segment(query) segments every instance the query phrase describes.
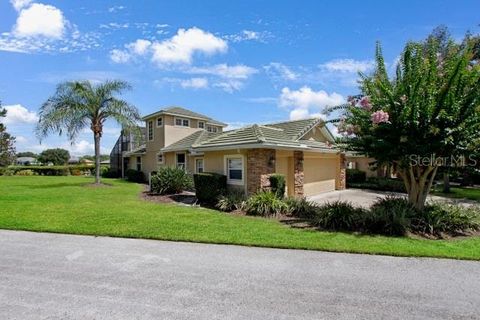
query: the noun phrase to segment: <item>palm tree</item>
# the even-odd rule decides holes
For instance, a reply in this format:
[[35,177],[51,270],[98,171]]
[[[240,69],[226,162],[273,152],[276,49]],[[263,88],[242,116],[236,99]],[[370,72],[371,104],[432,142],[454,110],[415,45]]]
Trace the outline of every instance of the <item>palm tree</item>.
[[136,107],[121,99],[114,96],[132,87],[126,82],[118,80],[110,80],[97,85],[93,84],[89,81],[70,81],[59,84],[54,95],[52,96],[41,106],[39,114],[40,118],[36,128],[37,137],[41,140],[46,137],[49,133],[57,132],[61,135],[66,132],[69,140],[73,143],[81,131],[88,126],[92,131],[94,136],[95,152],[95,173],[96,171],[95,183],[100,185],[100,142],[103,130],[103,125],[107,119],[113,119],[125,128],[135,128],[140,118],[139,113]]

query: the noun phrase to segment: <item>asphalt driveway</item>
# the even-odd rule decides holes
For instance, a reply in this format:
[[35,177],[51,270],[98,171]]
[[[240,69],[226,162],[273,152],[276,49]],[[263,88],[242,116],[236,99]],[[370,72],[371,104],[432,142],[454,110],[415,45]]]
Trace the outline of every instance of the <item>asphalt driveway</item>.
[[0,231],[0,319],[480,319],[480,262],[433,259],[401,258],[391,257],[245,247],[67,235],[34,233],[13,231]]

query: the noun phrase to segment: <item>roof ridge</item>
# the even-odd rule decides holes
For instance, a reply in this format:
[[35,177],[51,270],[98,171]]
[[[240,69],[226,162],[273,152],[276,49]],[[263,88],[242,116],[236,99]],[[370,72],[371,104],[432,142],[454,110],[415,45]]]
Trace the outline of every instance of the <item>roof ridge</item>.
[[283,120],[281,121],[275,122],[264,124],[265,126],[269,126],[281,124],[297,122],[313,120],[321,120],[321,118],[317,117],[312,117],[308,118],[295,120],[286,120],[288,121]]
[[315,126],[321,122],[319,121],[323,121],[323,119],[319,118],[312,118],[311,120],[315,119],[316,121],[311,123],[307,126],[302,129],[304,130],[302,130],[296,135],[294,139],[297,141],[302,137]]
[[261,131],[261,126],[255,124],[251,126],[254,131],[254,133],[259,143],[260,142],[265,142],[266,140],[266,139],[262,130]]

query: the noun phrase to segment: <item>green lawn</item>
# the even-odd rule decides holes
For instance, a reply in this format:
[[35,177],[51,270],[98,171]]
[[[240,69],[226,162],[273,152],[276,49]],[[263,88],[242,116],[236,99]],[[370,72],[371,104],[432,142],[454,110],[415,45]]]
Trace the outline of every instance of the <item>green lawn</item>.
[[[478,201],[480,202],[480,189],[478,188],[453,187],[451,187],[451,192],[449,193],[444,193],[440,191],[434,192],[433,193],[433,194],[452,198],[457,198],[468,199]],[[441,186],[436,189],[441,190]]]
[[381,236],[361,236],[343,233],[322,232],[290,228],[274,220],[251,217],[234,216],[210,210],[174,205],[168,205],[146,202],[139,199],[140,185],[114,180],[105,180],[111,187],[95,188],[87,185],[93,179],[82,177],[23,177],[19,176],[7,177],[1,176],[0,181],[0,228],[7,229],[125,237],[217,243],[286,248],[310,249],[319,250],[407,256],[422,256],[480,260],[480,237],[447,241],[439,240],[421,240],[406,238],[393,238]]

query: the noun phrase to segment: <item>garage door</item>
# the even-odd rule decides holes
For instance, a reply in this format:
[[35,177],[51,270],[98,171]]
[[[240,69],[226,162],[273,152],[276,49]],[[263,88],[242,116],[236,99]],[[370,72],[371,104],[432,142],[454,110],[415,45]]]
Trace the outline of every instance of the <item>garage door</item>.
[[314,158],[306,158],[304,161],[304,190],[305,196],[309,196],[323,192],[331,191],[335,190],[335,184],[337,165],[338,159]]

